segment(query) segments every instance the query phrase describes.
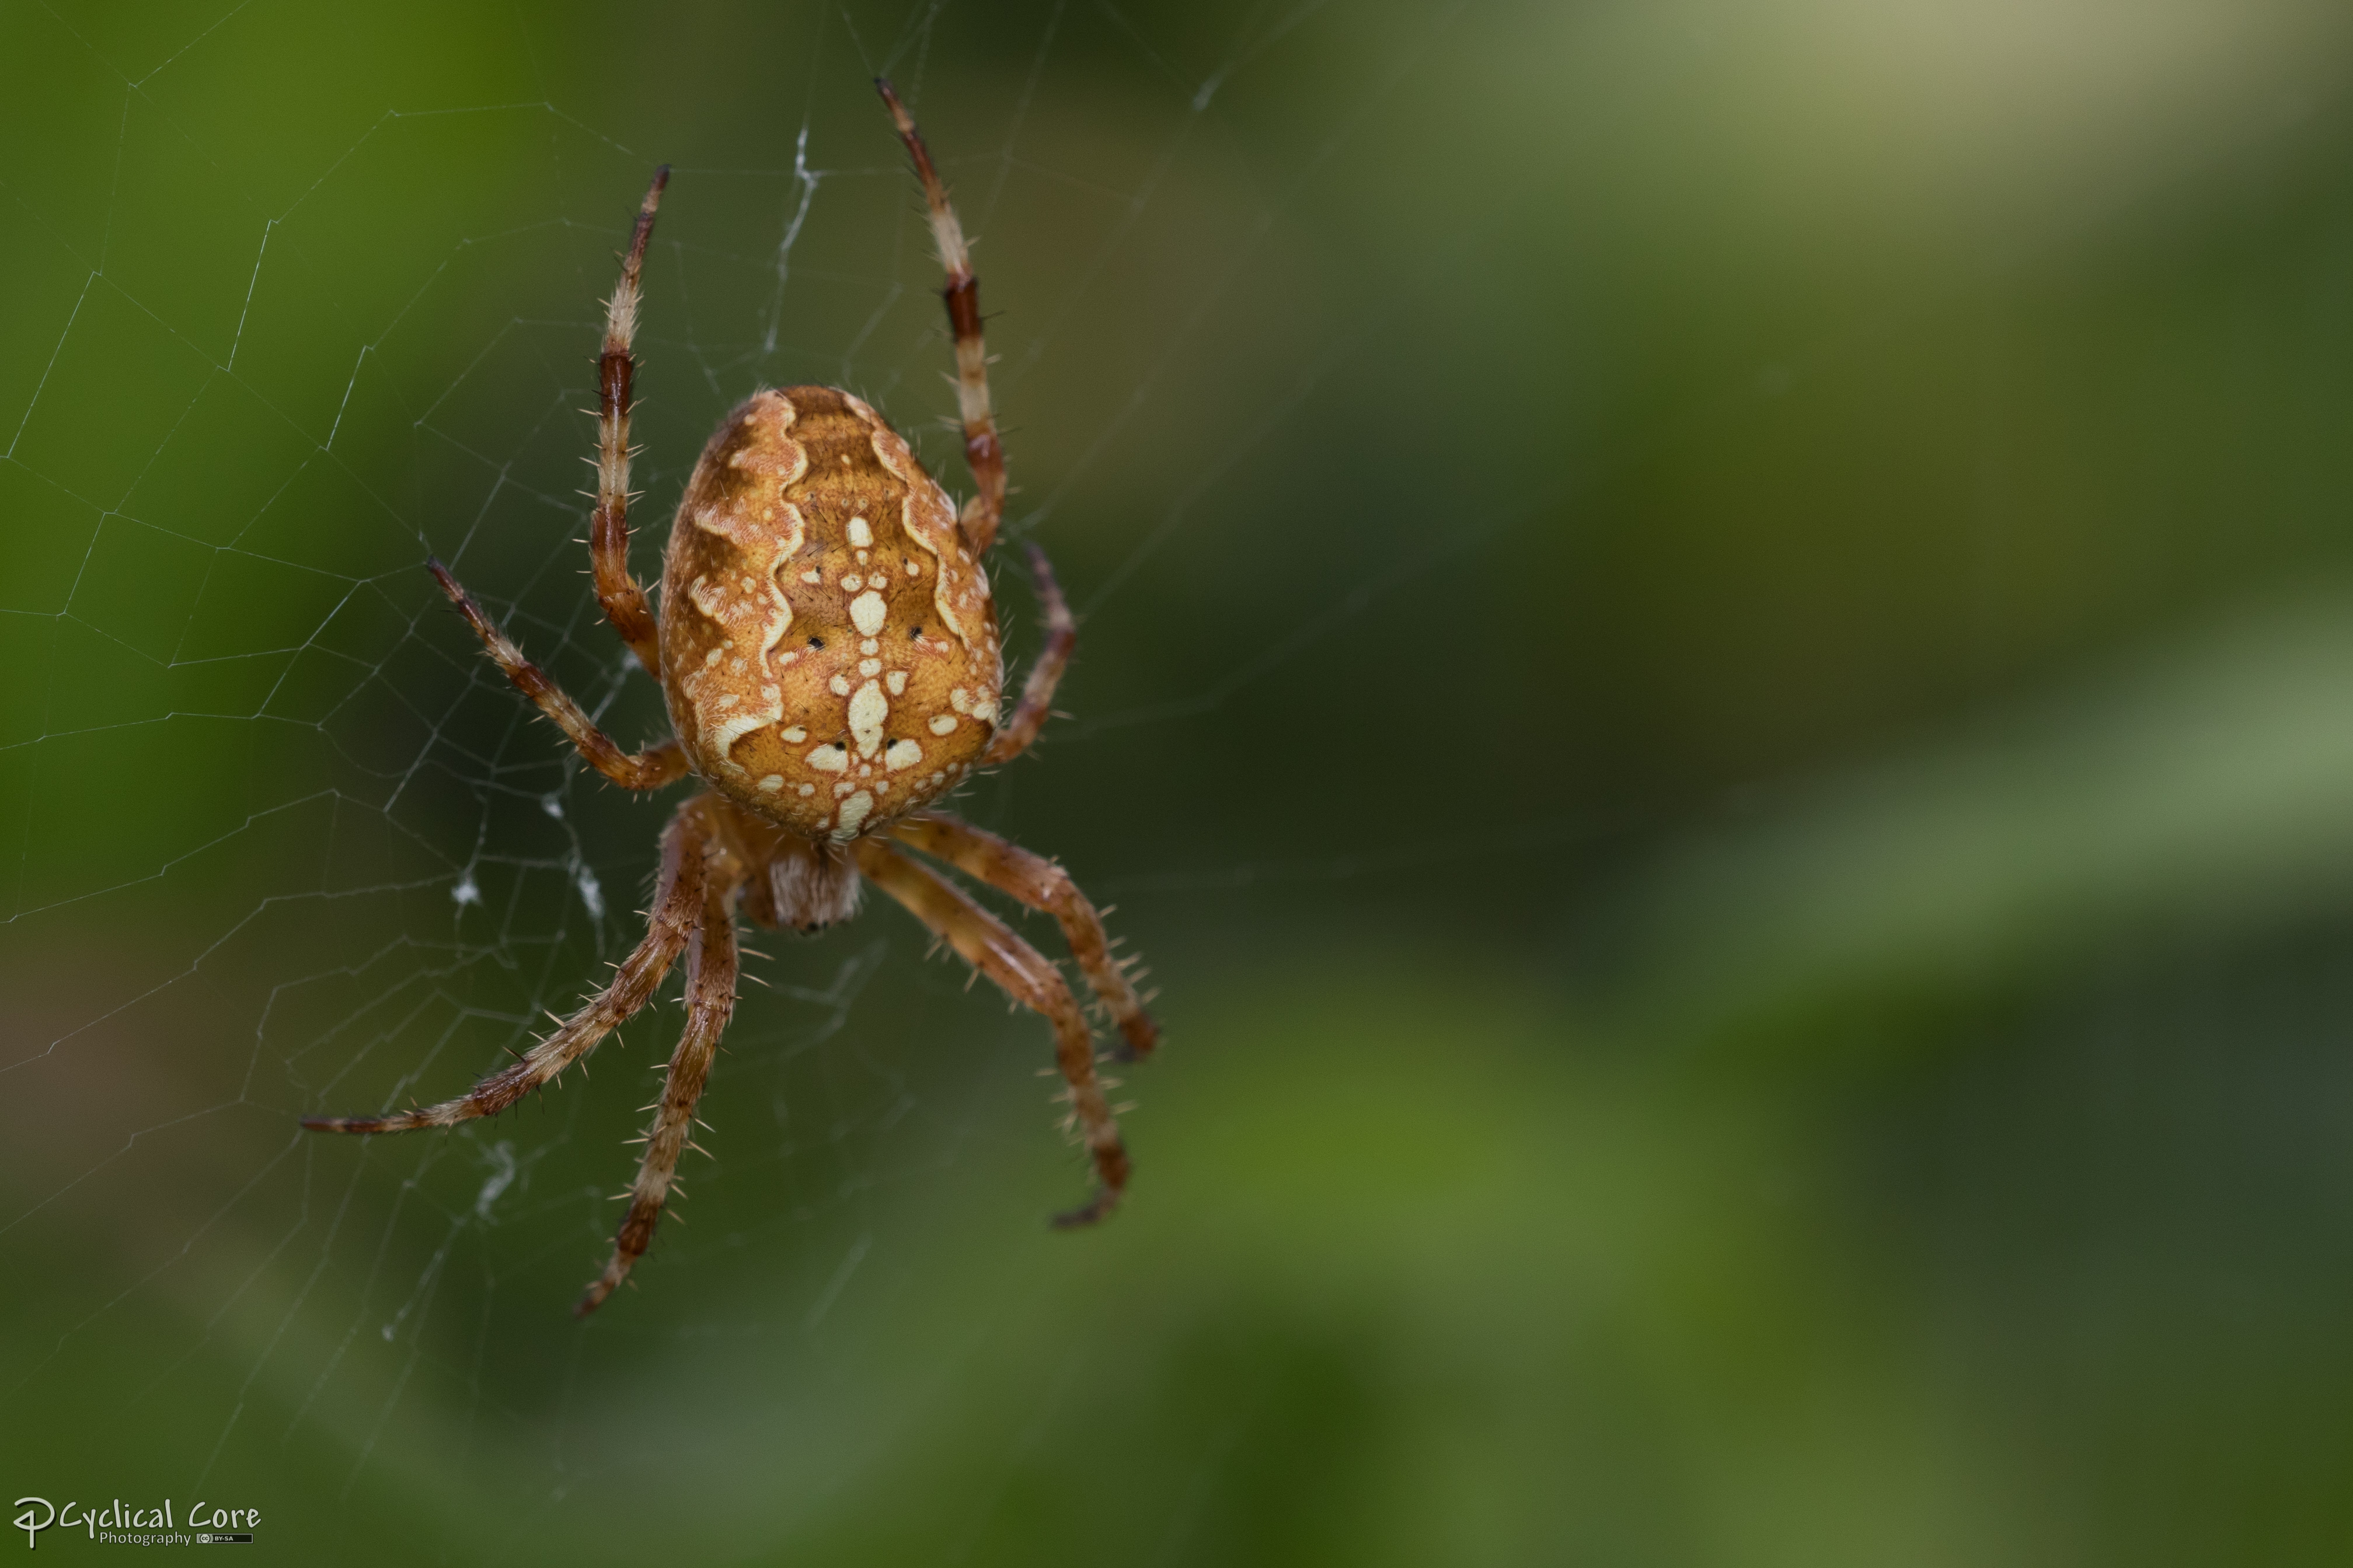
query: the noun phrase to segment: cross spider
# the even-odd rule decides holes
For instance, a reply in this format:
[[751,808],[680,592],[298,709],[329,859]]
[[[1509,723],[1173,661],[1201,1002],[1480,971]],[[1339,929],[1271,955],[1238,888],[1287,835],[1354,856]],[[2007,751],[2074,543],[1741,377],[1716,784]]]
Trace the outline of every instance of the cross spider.
[[446,1126],[501,1111],[552,1079],[642,1006],[683,952],[687,1015],[610,1260],[575,1310],[585,1316],[617,1288],[652,1240],[736,994],[735,917],[809,932],[851,916],[867,880],[902,904],[979,973],[1053,1024],[1060,1070],[1097,1176],[1093,1198],[1054,1223],[1084,1226],[1112,1211],[1130,1171],[1086,1020],[1059,969],[908,846],[1058,919],[1078,965],[1122,1036],[1121,1058],[1147,1056],[1158,1036],[1087,898],[1057,864],[924,805],[956,787],[973,770],[1017,758],[1036,738],[1075,642],[1075,626],[1041,550],[1027,551],[1048,638],[1015,709],[1003,715],[1000,640],[983,558],[999,529],[1008,484],[991,407],[976,280],[956,215],[913,120],[886,79],[876,82],[922,184],[946,281],[965,455],[978,491],[959,513],[898,434],[865,402],[841,390],[805,385],[757,393],[732,412],[705,447],[688,482],[665,554],[659,619],[628,567],[628,426],[642,262],[669,168],[658,169],[643,202],[608,313],[599,368],[598,484],[589,542],[596,592],[606,617],[662,689],[676,739],[627,754],[499,629],[437,560],[429,568],[508,679],[554,721],[590,765],[623,788],[654,790],[691,773],[709,788],[685,803],[666,826],[648,932],[603,991],[531,1049],[456,1100],[372,1117],[305,1119],[311,1129],[366,1134]]

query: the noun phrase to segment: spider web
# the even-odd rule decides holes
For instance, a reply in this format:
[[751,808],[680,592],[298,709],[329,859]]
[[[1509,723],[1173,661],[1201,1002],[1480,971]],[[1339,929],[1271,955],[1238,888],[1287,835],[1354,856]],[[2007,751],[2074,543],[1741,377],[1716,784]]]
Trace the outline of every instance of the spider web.
[[[562,1311],[607,1247],[639,1103],[676,1021],[675,987],[594,1061],[582,1088],[456,1137],[364,1147],[300,1135],[300,1113],[446,1095],[537,1035],[636,940],[662,805],[623,798],[582,773],[481,661],[417,567],[437,552],[603,723],[632,742],[661,732],[660,700],[600,621],[580,575],[593,343],[621,228],[657,155],[678,165],[649,270],[637,434],[640,575],[705,431],[756,384],[846,384],[892,413],[937,470],[957,479],[933,262],[894,142],[864,83],[887,69],[922,106],[987,267],[1020,499],[1010,531],[1050,539],[1111,503],[1122,522],[1060,553],[1082,613],[1109,626],[1150,573],[1204,559],[1212,512],[1369,336],[1346,321],[1283,322],[1260,355],[1282,369],[1216,407],[1205,395],[1237,362],[1202,342],[1283,260],[1282,215],[1452,13],[1409,5],[1315,140],[1267,156],[1217,110],[1323,9],[1247,12],[1178,30],[1113,7],[1044,6],[947,36],[1004,53],[960,74],[934,68],[942,10],[816,9],[757,30],[733,110],[713,113],[698,74],[740,70],[737,50],[630,34],[631,62],[543,18],[372,20],[346,38],[251,3],[157,33],[56,6],[16,13],[17,47],[58,63],[63,107],[11,132],[37,158],[11,191],[30,244],[4,469],[23,565],[6,624],[34,679],[13,715],[9,943],[20,997],[7,1069],[34,1089],[11,1234],[37,1253],[83,1235],[122,1248],[121,1271],[46,1293],[6,1375],[36,1407],[113,1364],[131,1406],[187,1415],[166,1456],[84,1455],[99,1470],[44,1486],[268,1493],[283,1516],[413,1509],[406,1475],[435,1445],[537,1450],[500,1482],[560,1516],[645,1462],[593,1407],[665,1336],[782,1355],[813,1411],[864,1353],[827,1342],[912,1301],[892,1235],[1018,1234],[1083,1178],[1050,1130],[1037,1031],[985,1006],[886,914],[813,945],[762,936],[723,1073],[737,1127],[723,1181],[761,1189],[756,1211],[679,1213],[661,1248],[673,1309],[577,1342]],[[1115,753],[1119,733],[1210,713],[1342,625],[1414,567],[1371,557],[1310,588],[1312,613],[1121,709],[1102,687],[1051,751]],[[1182,854],[1182,834],[1122,846],[1124,816],[1093,811],[1099,891]],[[1026,779],[1007,778],[965,803],[981,820],[1010,826]],[[1077,371],[1051,401],[1088,415],[1049,437],[1041,381]],[[281,104],[222,101],[296,62]],[[504,1361],[509,1318],[531,1321],[529,1372]],[[722,1285],[697,1255],[765,1262]],[[869,1431],[810,1483],[854,1474]],[[974,1354],[970,1326],[941,1342],[942,1365]],[[1206,460],[1155,454],[1173,429]],[[988,123],[951,121],[993,94]]]
[[[746,989],[702,1115],[717,1128],[636,1285],[581,1330],[563,1313],[607,1251],[644,1104],[679,1022],[675,986],[554,1091],[491,1123],[364,1143],[300,1133],[297,1118],[448,1097],[568,1012],[635,942],[665,811],[602,785],[498,677],[419,568],[429,551],[626,746],[662,733],[661,701],[596,613],[581,535],[598,308],[650,163],[676,165],[647,271],[634,517],[642,578],[706,432],[755,385],[839,384],[884,409],[953,489],[961,483],[934,264],[907,174],[866,80],[897,79],[946,168],[977,249],[1016,493],[1008,532],[1049,546],[1084,624],[1082,657],[1038,761],[979,783],[957,809],[1065,861],[1162,973],[1250,974],[1219,1018],[1325,994],[1265,978],[1357,931],[1432,919],[1541,992],[1581,919],[1555,891],[1572,867],[1611,878],[1683,805],[1560,784],[1577,765],[1514,677],[1440,685],[1398,652],[1429,602],[1482,606],[1445,637],[1463,668],[1507,671],[1561,629],[1546,584],[1606,558],[1573,519],[1684,428],[1768,429],[1770,401],[2005,270],[2030,269],[2147,203],[2155,143],[2211,165],[2295,122],[2239,95],[2027,195],[2026,241],[1846,299],[1792,334],[1728,348],[1696,401],[1641,403],[1618,430],[1563,432],[1623,340],[1567,312],[1585,367],[1517,352],[1471,278],[1517,302],[1514,208],[1444,184],[1497,123],[1453,109],[1486,80],[1535,98],[1541,77],[1508,57],[1529,16],[1443,0],[1188,7],[856,5],[692,18],[409,10],[341,22],[250,1],[164,21],[38,4],[8,13],[12,55],[54,72],[0,130],[19,258],[0,339],[0,499],[10,519],[5,752],[9,1247],[46,1285],[16,1304],[0,1384],[55,1448],[16,1451],[21,1492],[260,1503],[309,1540],[365,1536],[395,1557],[479,1539],[486,1553],[804,1551],[985,1556],[1044,1527],[1054,1425],[1121,1380],[1126,1340],[1087,1321],[1106,1254],[1037,1230],[1084,1179],[1046,1103],[1044,1026],[1005,1014],[885,907],[814,943],[751,932]],[[1133,1540],[1169,1562],[1205,1551],[1236,1454],[1282,1419],[1275,1392],[1180,1423]],[[1438,702],[1492,767],[1473,814],[1430,795],[1368,734],[1396,707]],[[1418,465],[1404,451],[1449,332],[1499,349],[1483,417],[1434,425],[1444,456]],[[1673,24],[1703,55],[1725,17],[1703,8]],[[1025,593],[1004,572],[1017,656],[1031,633]],[[940,1486],[897,1534],[894,1488]],[[1236,1388],[1259,1364],[1202,1331]],[[1132,1129],[1151,1181],[1154,1081]]]

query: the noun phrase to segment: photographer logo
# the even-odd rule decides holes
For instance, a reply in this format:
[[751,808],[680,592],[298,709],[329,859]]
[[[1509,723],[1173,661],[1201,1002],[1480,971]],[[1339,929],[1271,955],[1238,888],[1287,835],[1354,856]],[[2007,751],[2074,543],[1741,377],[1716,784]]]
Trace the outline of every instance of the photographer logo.
[[253,1508],[227,1508],[201,1500],[188,1509],[184,1521],[169,1498],[152,1507],[113,1499],[102,1505],[69,1500],[60,1507],[43,1498],[27,1496],[15,1500],[9,1523],[25,1532],[28,1550],[37,1548],[42,1532],[53,1528],[83,1530],[95,1543],[147,1546],[251,1543],[260,1510]]

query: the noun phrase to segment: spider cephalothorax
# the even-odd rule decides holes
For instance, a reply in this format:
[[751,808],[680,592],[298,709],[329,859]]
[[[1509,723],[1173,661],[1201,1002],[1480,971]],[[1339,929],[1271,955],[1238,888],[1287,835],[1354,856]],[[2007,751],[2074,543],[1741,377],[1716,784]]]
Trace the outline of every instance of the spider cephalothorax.
[[1059,969],[908,847],[1055,916],[1126,1058],[1149,1054],[1157,1034],[1090,903],[1058,865],[945,815],[923,809],[979,767],[1018,757],[1039,732],[1076,635],[1042,551],[1028,550],[1048,638],[1014,710],[1001,710],[1002,664],[996,611],[983,562],[1002,519],[1006,476],[989,398],[976,283],[956,216],[913,122],[887,81],[877,83],[922,181],[947,283],[966,455],[978,491],[959,513],[894,430],[864,401],[837,389],[806,386],[758,392],[727,416],[693,470],[670,537],[659,619],[628,567],[628,427],[642,262],[668,168],[655,174],[607,316],[600,380],[598,492],[589,540],[598,598],[612,625],[661,685],[677,740],[627,754],[514,646],[437,561],[430,567],[493,658],[601,773],[628,788],[657,789],[692,773],[710,788],[683,804],[666,829],[648,933],[601,994],[531,1049],[455,1101],[375,1117],[306,1119],[311,1129],[376,1133],[446,1125],[500,1111],[552,1080],[645,1003],[683,953],[688,1014],[610,1262],[579,1304],[585,1314],[611,1293],[650,1244],[735,994],[737,914],[765,926],[812,931],[851,916],[866,880],[902,903],[969,963],[1054,1025],[1059,1071],[1098,1177],[1094,1198],[1057,1223],[1089,1224],[1116,1205],[1130,1170],[1085,1018]]

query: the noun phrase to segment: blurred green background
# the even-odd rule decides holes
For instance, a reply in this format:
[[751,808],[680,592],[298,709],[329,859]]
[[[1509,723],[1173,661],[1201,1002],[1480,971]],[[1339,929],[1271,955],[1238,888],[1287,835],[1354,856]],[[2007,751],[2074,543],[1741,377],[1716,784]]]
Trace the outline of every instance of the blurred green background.
[[[2353,12],[2315,0],[1261,5],[130,6],[0,3],[0,1481],[8,1496],[259,1508],[259,1550],[301,1562],[1859,1564],[2339,1563],[2353,1545]],[[1051,1126],[1047,1031],[944,964],[891,907],[816,942],[765,937],[705,1109],[712,1151],[630,1291],[583,1326],[565,1311],[605,1253],[641,1102],[681,1015],[668,1001],[553,1093],[494,1124],[367,1143],[301,1135],[297,1117],[457,1092],[628,948],[664,809],[586,778],[480,658],[419,566],[434,551],[627,742],[660,733],[660,700],[596,618],[579,546],[598,306],[649,164],[672,162],[641,332],[640,572],[710,426],[754,385],[826,381],[871,397],[962,488],[933,265],[913,187],[867,79],[885,69],[908,91],[976,235],[1017,505],[1087,619],[1058,726],[960,808],[1069,865],[1155,967],[1168,1046],[1131,1080],[1134,1202],[1097,1234],[1045,1231],[1083,1175]],[[1035,633],[1018,574],[1000,571],[1019,652]]]

